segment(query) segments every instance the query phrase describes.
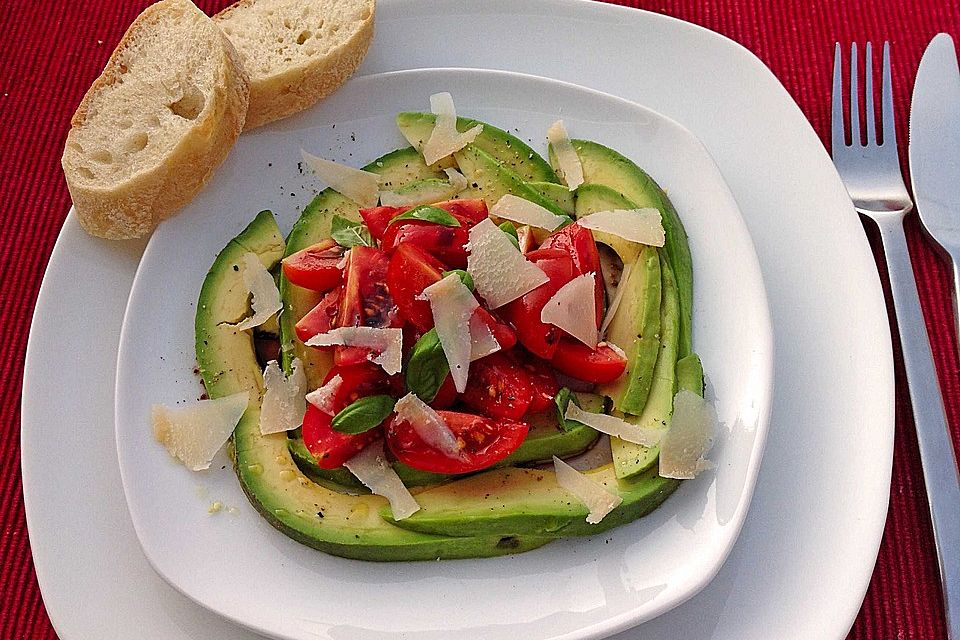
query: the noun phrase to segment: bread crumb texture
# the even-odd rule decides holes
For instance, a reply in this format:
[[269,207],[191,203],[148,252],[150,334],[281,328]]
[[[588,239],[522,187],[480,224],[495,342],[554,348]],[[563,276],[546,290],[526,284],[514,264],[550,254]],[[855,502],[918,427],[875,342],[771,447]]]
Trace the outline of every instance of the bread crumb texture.
[[367,52],[373,33],[375,0],[242,0],[225,9],[214,18],[234,45],[250,78],[250,107],[247,115],[246,129],[252,128],[305,109],[338,88],[359,66]]
[[61,162],[81,225],[92,234],[114,240],[147,236],[159,222],[191,200],[225,157],[242,128],[248,104],[248,79],[235,51],[213,21],[188,0],[162,0],[147,8],[130,26],[99,77],[89,89],[73,118]]

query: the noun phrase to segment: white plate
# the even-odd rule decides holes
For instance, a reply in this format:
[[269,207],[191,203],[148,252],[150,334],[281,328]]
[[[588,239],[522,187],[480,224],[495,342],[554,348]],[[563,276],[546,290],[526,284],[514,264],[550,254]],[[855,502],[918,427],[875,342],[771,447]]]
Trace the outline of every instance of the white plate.
[[[783,87],[762,63],[741,46],[704,29],[663,16],[590,2],[525,1],[521,13],[513,0],[382,0],[378,8],[377,36],[361,74],[424,66],[462,66],[511,69],[575,82],[646,104],[686,125],[704,142],[731,187],[757,248],[772,313],[776,351],[775,394],[768,441],[754,499],[736,545],[716,578],[698,595],[672,611],[617,637],[672,640],[679,637],[695,639],[843,638],[855,618],[872,572],[886,514],[893,440],[893,379],[890,340],[879,279],[860,225],[821,143]],[[187,600],[155,574],[140,550],[121,490],[113,431],[113,375],[121,318],[143,244],[103,242],[86,236],[70,215],[53,252],[38,301],[28,349],[22,413],[22,457],[25,502],[33,555],[47,611],[63,640],[136,637],[148,640],[235,640],[254,636]],[[274,210],[292,215],[297,198],[270,193]],[[49,454],[51,441],[72,453],[73,465]],[[67,388],[83,403],[58,402]]]
[[[135,529],[150,562],[168,582],[204,606],[264,633],[296,640],[335,635],[332,630],[349,628],[353,637],[374,636],[389,631],[416,637],[442,635],[489,640],[599,637],[644,621],[690,597],[714,576],[733,544],[749,505],[765,439],[772,383],[772,340],[766,298],[754,249],[734,200],[708,153],[689,131],[652,111],[611,96],[553,80],[505,72],[449,69],[394,72],[355,79],[330,99],[305,114],[243,136],[214,180],[180,215],[163,224],[150,241],[135,278],[123,326],[118,359],[116,429],[121,474]],[[694,264],[694,344],[707,372],[709,397],[716,405],[722,426],[712,456],[718,468],[684,484],[652,515],[598,537],[560,541],[519,556],[479,560],[390,564],[341,560],[295,543],[269,527],[248,503],[225,457],[204,474],[189,473],[154,441],[149,423],[151,405],[195,400],[199,394],[195,368],[193,320],[198,292],[213,256],[261,210],[261,194],[321,187],[312,176],[298,173],[301,148],[359,167],[405,143],[394,122],[396,112],[426,108],[430,94],[451,91],[460,113],[515,132],[545,154],[545,132],[561,111],[569,134],[613,147],[642,166],[669,192],[689,235]],[[237,514],[212,516],[194,497],[200,482],[214,499],[238,508]],[[289,230],[294,220],[280,219],[282,230]]]

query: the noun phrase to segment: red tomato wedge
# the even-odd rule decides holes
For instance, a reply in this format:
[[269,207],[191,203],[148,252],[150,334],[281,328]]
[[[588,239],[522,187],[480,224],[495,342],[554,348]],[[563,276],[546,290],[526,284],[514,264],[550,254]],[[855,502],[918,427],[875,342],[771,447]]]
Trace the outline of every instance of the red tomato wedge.
[[452,406],[456,402],[458,395],[452,377],[448,374],[431,403],[427,403],[434,409],[446,409]]
[[416,245],[425,251],[441,260],[449,268],[466,268],[467,254],[465,247],[468,241],[469,232],[466,226],[451,227],[425,221],[411,220],[393,224],[388,227],[380,246],[387,252],[393,252],[401,243],[408,243]]
[[284,275],[292,284],[305,288],[325,293],[341,283],[342,273],[338,265],[342,260],[345,250],[332,239],[327,239],[301,250],[281,260]]
[[624,373],[627,363],[626,359],[607,345],[599,346],[595,349],[591,349],[577,340],[565,337],[559,343],[551,362],[554,368],[564,374],[582,380],[595,383],[603,383],[615,380]]
[[406,210],[407,208],[382,206],[366,209],[361,209],[359,213],[367,227],[372,237],[378,241],[382,240],[385,232],[392,218]]
[[598,329],[602,322],[604,311],[604,291],[599,254],[596,244],[591,231],[576,224],[570,224],[545,239],[540,248],[551,248],[564,250],[571,256],[577,276],[593,272],[595,281],[595,292],[597,323]]
[[338,287],[326,294],[317,305],[300,319],[295,326],[295,333],[300,341],[305,342],[316,335],[326,333],[336,326],[337,317],[339,310],[340,287]]
[[455,435],[464,445],[458,458],[452,458],[426,444],[408,422],[393,418],[386,426],[386,443],[396,458],[409,466],[425,471],[456,474],[476,471],[488,467],[504,458],[519,447],[528,433],[528,425],[521,422],[491,420],[480,416],[448,411],[437,411],[439,415]]
[[391,258],[386,276],[387,287],[395,302],[402,317],[422,332],[426,332],[434,326],[433,316],[429,302],[419,298],[425,288],[441,280],[445,265],[418,246],[408,242],[398,244]]
[[431,205],[445,210],[452,214],[463,222],[466,221],[468,228],[486,219],[489,215],[486,203],[483,199],[472,199],[470,200],[449,200]]
[[[387,287],[386,278],[389,262],[387,254],[373,247],[356,246],[351,249],[347,259],[336,327],[363,326],[381,328],[402,326],[402,322],[396,305]],[[371,352],[365,348],[337,346],[335,350],[335,364],[342,366],[360,363],[368,359]]]
[[541,360],[532,357],[528,357],[522,361],[522,366],[527,372],[529,376],[533,393],[528,413],[536,413],[553,408],[556,395],[560,388],[553,370],[548,364]]
[[528,371],[498,351],[471,364],[466,388],[462,397],[464,402],[475,411],[492,418],[518,420],[527,413],[533,399],[533,388]]
[[562,249],[550,248],[533,251],[526,257],[543,270],[549,278],[548,282],[503,307],[503,315],[515,328],[518,339],[523,346],[535,355],[548,360],[552,358],[563,333],[558,327],[541,322],[541,313],[544,306],[559,289],[577,275],[571,255]]
[[487,325],[496,341],[500,346],[502,351],[506,351],[512,348],[517,342],[517,336],[515,331],[507,324],[498,318],[483,306],[480,306],[474,311],[474,315],[478,317]]

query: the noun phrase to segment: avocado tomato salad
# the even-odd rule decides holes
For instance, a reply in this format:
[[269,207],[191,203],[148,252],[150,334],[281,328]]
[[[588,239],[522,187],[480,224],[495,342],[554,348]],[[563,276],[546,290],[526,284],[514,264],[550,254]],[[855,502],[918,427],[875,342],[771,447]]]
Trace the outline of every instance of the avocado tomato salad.
[[[529,551],[559,537],[592,535],[635,520],[655,509],[678,487],[679,480],[658,475],[659,446],[603,437],[591,426],[567,417],[570,402],[587,413],[613,415],[627,422],[667,429],[678,389],[703,395],[703,370],[692,348],[692,274],[690,253],[681,220],[662,189],[630,159],[593,141],[571,139],[584,179],[573,191],[564,182],[553,146],[548,161],[520,139],[489,124],[458,117],[457,130],[483,125],[473,142],[430,166],[420,152],[437,119],[432,113],[399,113],[396,123],[413,146],[389,152],[362,169],[378,176],[380,189],[414,200],[442,196],[425,204],[363,207],[331,187],[317,194],[284,240],[271,213],[264,210],[218,255],[203,284],[196,317],[197,357],[211,399],[250,390],[252,399],[232,436],[232,453],[239,482],[255,508],[276,528],[299,542],[337,556],[379,561],[482,557]],[[521,256],[544,274],[542,283],[494,309],[481,294],[479,276],[471,261],[473,231],[492,222]],[[263,435],[259,423],[265,364],[278,359],[286,372],[302,367],[310,393],[300,428]],[[438,319],[434,287],[450,277],[469,313],[460,329],[467,336],[480,331],[489,349],[471,355],[465,381],[456,382]],[[283,306],[278,319],[248,332],[229,327],[250,303],[237,265],[251,252],[276,276]],[[619,503],[594,524],[587,521],[589,508],[559,483],[551,459],[569,459],[599,445],[608,448],[584,475],[617,498]],[[370,446],[397,476],[420,506],[411,516],[396,519],[386,499],[369,492],[347,466]],[[663,224],[663,247],[644,245],[576,223],[597,211],[656,209]],[[544,307],[577,278],[587,279],[588,310],[600,340],[593,347],[544,319]],[[344,340],[309,346],[316,337],[359,328],[395,330],[401,348],[399,372],[385,365],[377,348]],[[553,232],[494,217],[490,211],[506,195],[520,197],[561,218]],[[397,403],[402,397],[430,419],[438,417],[455,444],[428,435]]]

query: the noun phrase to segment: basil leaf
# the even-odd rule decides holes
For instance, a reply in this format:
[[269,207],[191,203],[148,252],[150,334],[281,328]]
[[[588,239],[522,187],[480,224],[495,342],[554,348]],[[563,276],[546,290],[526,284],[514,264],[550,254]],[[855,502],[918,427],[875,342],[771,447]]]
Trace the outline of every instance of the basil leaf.
[[519,246],[518,232],[515,226],[512,222],[507,221],[500,224],[499,227],[508,237],[517,249],[519,251],[520,247]]
[[363,433],[380,425],[392,412],[396,401],[388,395],[376,395],[361,398],[341,410],[333,419],[331,425],[332,429],[341,433],[353,435]]
[[331,222],[331,238],[340,245],[348,248],[359,245],[366,246],[374,246],[373,239],[365,225],[361,222],[355,222],[338,215],[334,215]]
[[471,292],[475,290],[474,282],[472,276],[467,271],[460,269],[453,269],[455,270],[444,271],[441,277],[446,278],[449,274],[454,274],[458,275],[461,281]]
[[442,225],[452,227],[461,227],[460,222],[450,213],[440,208],[427,205],[422,205],[413,208],[406,212],[393,218],[389,224],[391,225],[397,222],[405,220],[418,220]]
[[437,332],[435,328],[427,332],[416,342],[406,365],[405,383],[408,391],[412,392],[425,402],[432,402],[449,373],[449,366],[441,346]]
[[580,404],[576,397],[569,388],[563,387],[557,393],[554,400],[558,413],[558,425],[562,431],[567,432],[584,425],[578,421],[565,419],[565,414],[569,404],[572,400],[579,408]]

